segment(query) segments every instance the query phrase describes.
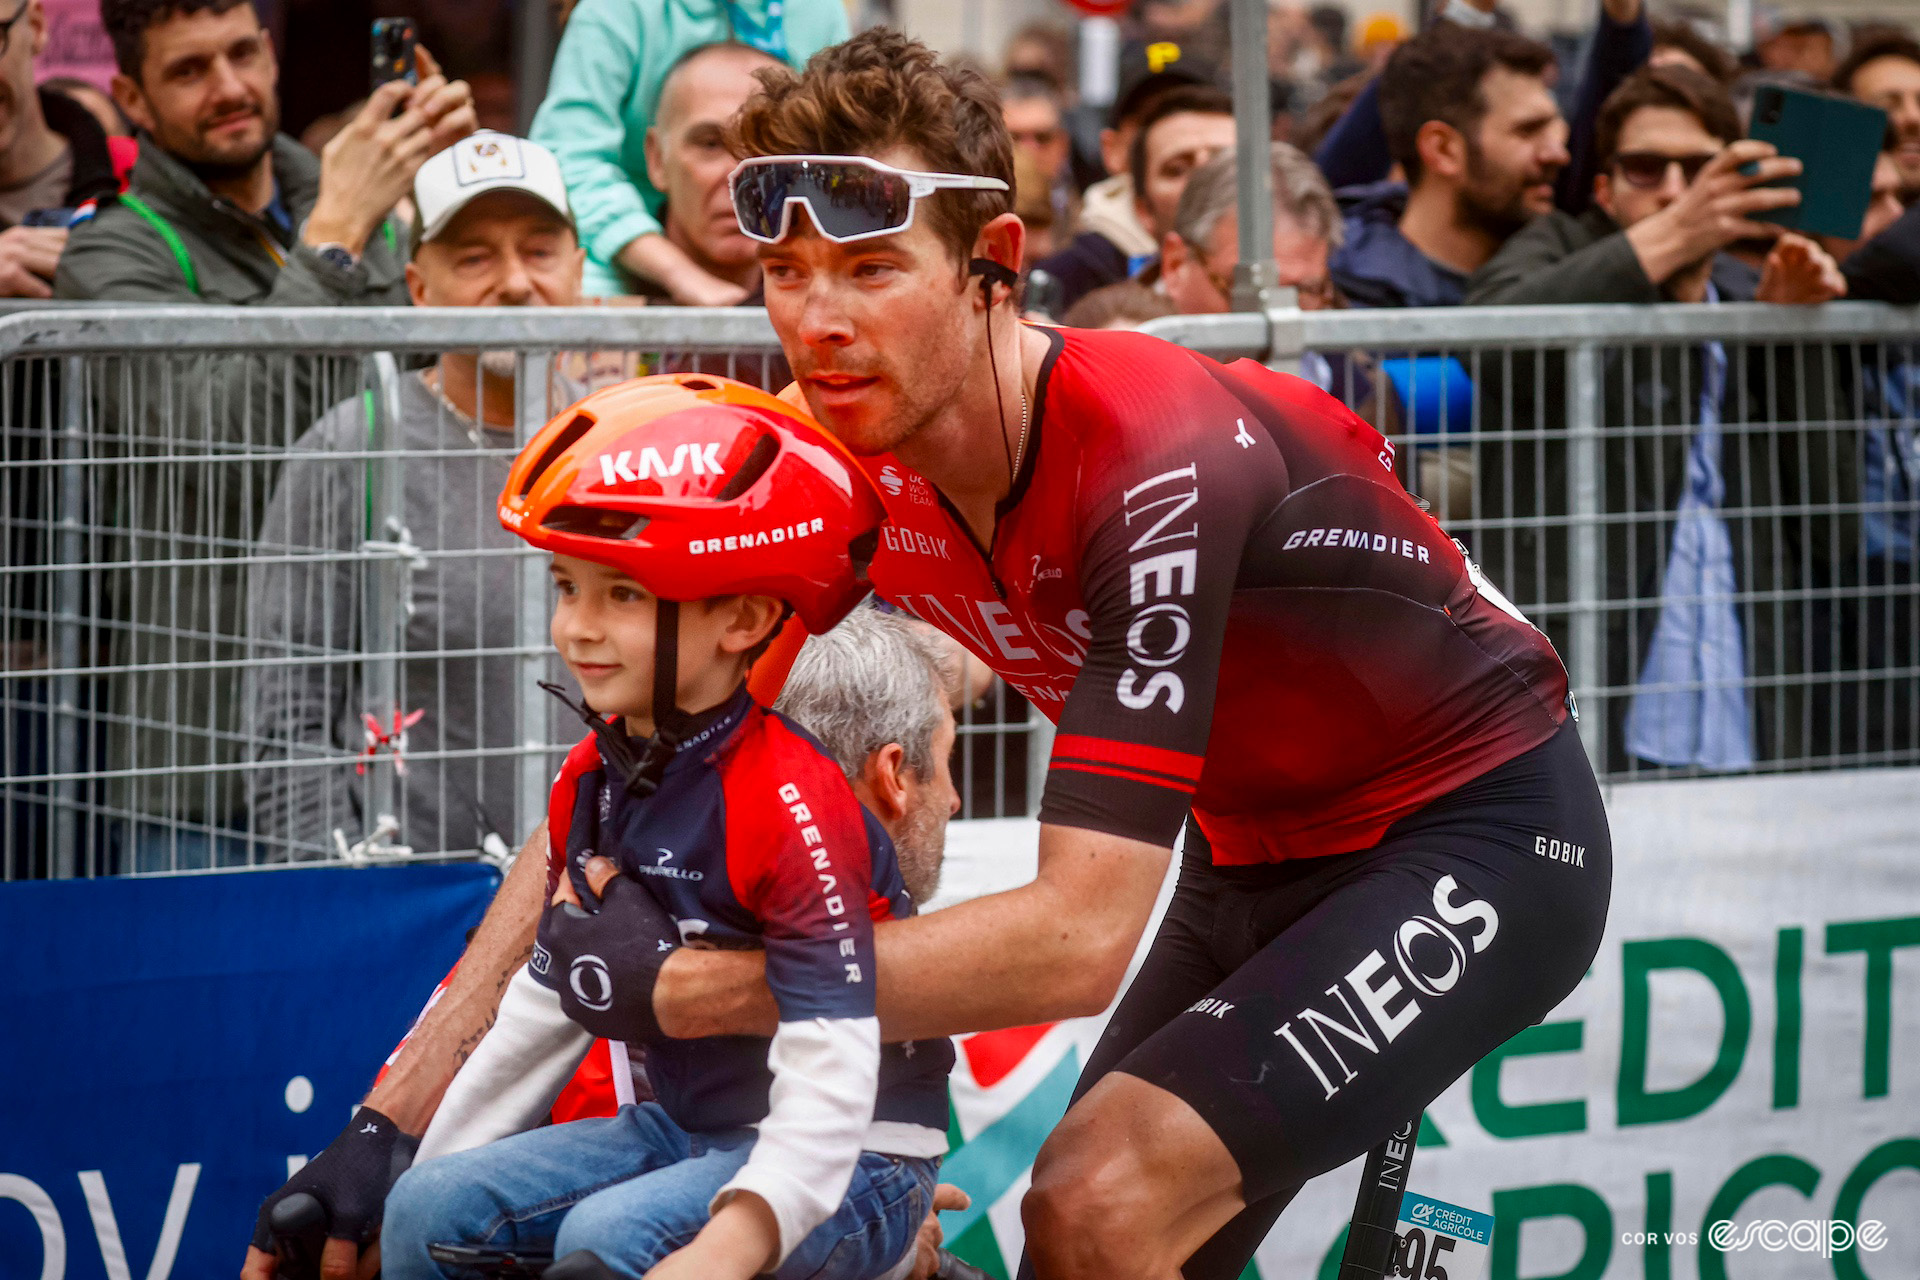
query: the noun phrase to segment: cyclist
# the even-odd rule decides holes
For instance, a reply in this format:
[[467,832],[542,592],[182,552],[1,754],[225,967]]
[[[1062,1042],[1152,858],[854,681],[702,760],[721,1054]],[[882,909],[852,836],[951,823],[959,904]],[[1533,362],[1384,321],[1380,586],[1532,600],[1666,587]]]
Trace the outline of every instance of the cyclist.
[[[876,925],[877,1007],[885,1039],[922,1038],[1097,1013],[1114,998],[1184,825],[1182,878],[1159,935],[1038,1162],[1024,1208],[1031,1257],[1043,1277],[1235,1277],[1299,1186],[1376,1144],[1488,1052],[1547,1013],[1579,980],[1598,948],[1611,889],[1610,840],[1597,786],[1572,727],[1561,662],[1393,479],[1391,447],[1363,422],[1308,384],[1244,363],[1226,367],[1147,337],[1022,326],[1009,287],[1024,231],[1010,211],[1011,149],[991,87],[899,34],[876,29],[816,56],[801,75],[771,74],[736,122],[735,210],[762,248],[769,311],[808,407],[869,466],[889,510],[870,575],[878,592],[956,638],[1058,722],[1034,882],[923,917]],[[656,983],[650,1007],[667,1035],[769,1034],[779,1018],[759,956],[678,948],[615,977]],[[425,1039],[449,1046],[483,1026],[479,975]],[[445,1067],[424,1052],[391,1092],[429,1114]],[[354,1186],[346,1150],[325,1166],[330,1189]],[[497,905],[481,936],[509,940],[518,928]]]
[[[900,34],[876,29],[816,56],[802,73],[770,72],[734,124],[736,213],[760,246],[768,309],[808,406],[876,475],[891,517],[871,572],[877,591],[955,637],[1059,723],[1042,809],[1039,877],[1030,885],[877,931],[886,1034],[921,1036],[1094,1012],[1114,995],[1188,810],[1181,883],[1151,953],[1085,1071],[1076,1103],[1042,1150],[1023,1209],[1030,1255],[1042,1276],[1236,1275],[1298,1186],[1373,1146],[1489,1051],[1548,1012],[1578,982],[1598,948],[1610,892],[1609,828],[1571,718],[1564,669],[1545,638],[1514,611],[1395,480],[1391,445],[1317,388],[1245,362],[1226,367],[1148,337],[1021,326],[1005,269],[1021,261],[1022,231],[1006,195],[1011,149],[989,87]],[[748,956],[682,955],[663,966],[654,1001],[669,1032],[709,1034],[764,1026],[772,1010]]]

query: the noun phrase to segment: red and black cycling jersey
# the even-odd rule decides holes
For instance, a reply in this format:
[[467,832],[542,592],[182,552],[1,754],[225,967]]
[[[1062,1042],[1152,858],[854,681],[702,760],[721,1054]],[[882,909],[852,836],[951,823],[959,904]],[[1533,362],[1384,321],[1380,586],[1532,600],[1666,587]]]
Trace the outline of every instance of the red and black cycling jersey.
[[1058,723],[1041,820],[1170,845],[1190,805],[1222,864],[1249,864],[1370,849],[1394,821],[1550,738],[1567,716],[1566,672],[1546,638],[1509,607],[1395,477],[1392,446],[1358,416],[1308,383],[1244,360],[1227,366],[1144,334],[1049,329],[1051,348],[1040,373],[1027,457],[998,515],[989,555],[931,483],[890,456],[867,459],[890,510],[871,575],[879,594],[954,637]]
[[[553,787],[549,820],[548,897],[568,860],[599,852],[648,889],[675,920],[684,942],[699,947],[765,950],[767,979],[783,1024],[814,1019],[869,1019],[875,1016],[873,922],[914,915],[890,838],[856,798],[839,767],[816,739],[784,716],[753,703],[744,690],[702,716],[649,797],[633,797],[605,767],[597,737],[589,735],[571,750]],[[647,1075],[660,1105],[685,1129],[703,1132],[755,1124],[768,1117],[773,1082],[767,1037],[721,1036],[653,1041],[647,1044]],[[954,1059],[950,1043],[937,1040],[882,1045],[872,1118],[944,1135],[948,1119],[945,1079]],[[533,962],[536,979],[551,986],[556,979],[543,976],[542,949]],[[848,1106],[865,1106],[863,1099],[841,1098]]]

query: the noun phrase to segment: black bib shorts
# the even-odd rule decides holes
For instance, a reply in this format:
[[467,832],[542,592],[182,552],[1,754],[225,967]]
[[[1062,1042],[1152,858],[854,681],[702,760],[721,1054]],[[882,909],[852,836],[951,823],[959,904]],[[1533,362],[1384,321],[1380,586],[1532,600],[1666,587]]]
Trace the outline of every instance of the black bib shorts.
[[1190,821],[1179,884],[1146,962],[1111,1020],[1076,1089],[1076,1099],[1109,1071],[1122,1071],[1176,1094],[1207,1120],[1240,1165],[1249,1208],[1187,1264],[1187,1277],[1236,1277],[1285,1204],[1308,1179],[1337,1168],[1376,1145],[1496,1047],[1546,1016],[1584,976],[1601,942],[1612,885],[1611,839],[1599,789],[1571,721],[1553,738],[1395,823],[1378,846],[1368,851],[1260,866],[1215,867],[1204,837]]

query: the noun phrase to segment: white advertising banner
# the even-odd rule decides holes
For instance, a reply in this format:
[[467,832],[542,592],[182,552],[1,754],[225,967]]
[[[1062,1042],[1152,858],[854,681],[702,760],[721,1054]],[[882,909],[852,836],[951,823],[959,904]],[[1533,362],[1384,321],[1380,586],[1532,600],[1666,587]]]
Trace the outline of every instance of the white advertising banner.
[[[1615,888],[1607,935],[1589,975],[1560,1007],[1456,1082],[1428,1109],[1409,1189],[1495,1218],[1488,1280],[1913,1280],[1920,1275],[1920,769],[1617,785],[1607,795],[1615,844]],[[1100,1019],[962,1038],[953,1091],[961,1139],[944,1175],[974,1195],[974,1210],[945,1216],[955,1251],[992,1273],[1011,1274],[1021,1242],[1018,1208],[1032,1155],[1063,1109]],[[1331,1280],[1358,1176],[1358,1161],[1307,1186],[1258,1254],[1257,1273],[1275,1280]],[[1032,876],[1037,827],[1026,821],[954,824],[942,904],[1013,886]]]

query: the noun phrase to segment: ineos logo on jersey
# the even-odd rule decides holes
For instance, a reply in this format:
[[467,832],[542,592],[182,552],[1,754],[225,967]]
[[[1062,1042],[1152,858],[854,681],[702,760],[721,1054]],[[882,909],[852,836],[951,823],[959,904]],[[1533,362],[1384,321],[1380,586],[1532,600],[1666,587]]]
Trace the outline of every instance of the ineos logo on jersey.
[[[1498,915],[1490,903],[1476,897],[1457,903],[1458,882],[1449,874],[1435,884],[1432,895],[1434,915],[1414,914],[1398,925],[1385,947],[1372,950],[1326,993],[1338,1003],[1338,1010],[1305,1007],[1272,1034],[1287,1041],[1330,1098],[1358,1074],[1328,1033],[1346,1042],[1345,1054],[1357,1047],[1375,1055],[1410,1027],[1425,1009],[1414,994],[1435,999],[1453,990],[1463,977],[1471,955],[1485,950],[1498,932]],[[1349,990],[1366,1015],[1363,1019],[1348,996]],[[1469,926],[1473,929],[1465,942],[1457,930]]]
[[[1191,620],[1180,605],[1163,603],[1149,607],[1137,614],[1128,629],[1126,640],[1129,657],[1142,665],[1152,667],[1169,666],[1183,656],[1191,637]],[[1165,622],[1164,626],[1155,626],[1155,622]]]
[[632,467],[633,451],[624,450],[612,455],[601,454],[597,459],[605,486],[611,486],[619,482],[635,482],[657,477],[677,476],[691,463],[692,473],[719,475],[722,469],[717,459],[720,442],[701,444],[682,444],[675,447],[670,464],[655,447],[645,446],[639,452],[639,466],[637,471]]
[[[1185,606],[1169,597],[1191,597],[1197,588],[1197,548],[1189,547],[1147,555],[1128,564],[1129,601],[1137,610],[1125,636],[1130,660],[1154,672],[1143,680],[1139,669],[1128,666],[1116,684],[1116,696],[1129,710],[1145,710],[1164,696],[1169,711],[1177,713],[1184,704],[1185,686],[1179,674],[1162,669],[1180,661],[1192,640],[1193,626]],[[1143,532],[1128,546],[1131,553],[1185,540],[1198,543],[1198,520],[1182,524],[1182,517],[1198,503],[1197,466],[1190,464],[1164,472],[1122,492],[1123,517],[1128,528],[1141,527]]]
[[610,976],[605,962],[596,955],[582,955],[575,960],[569,972],[569,985],[580,1004],[590,1010],[598,1012],[610,1009],[613,999],[613,991]]

